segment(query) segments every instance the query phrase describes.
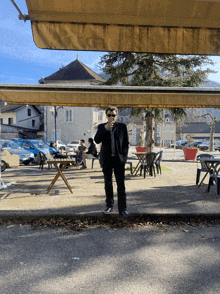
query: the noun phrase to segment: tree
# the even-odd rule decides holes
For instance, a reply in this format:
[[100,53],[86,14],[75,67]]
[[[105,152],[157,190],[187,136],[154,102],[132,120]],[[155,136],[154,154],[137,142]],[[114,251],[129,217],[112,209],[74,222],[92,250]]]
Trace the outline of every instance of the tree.
[[[195,87],[207,81],[207,75],[213,71],[208,68],[202,71],[202,67],[215,64],[206,56],[184,56],[161,54],[140,53],[120,52],[114,52],[103,55],[99,64],[104,73],[110,76],[104,84],[109,85],[120,84],[128,86],[150,86],[183,87]],[[154,120],[161,118],[161,109],[157,108],[131,108],[131,116],[137,116],[142,115],[146,123],[146,132],[145,143],[147,151],[153,151],[154,145]],[[176,121],[184,115],[186,115],[184,109],[176,108],[171,108],[169,109]]]
[[[204,118],[207,124],[209,125],[210,129],[210,140],[209,151],[213,151],[214,143],[214,138],[215,126],[216,122],[218,122],[215,116],[214,118],[213,115],[211,113],[207,113],[202,115],[197,116],[197,118],[201,118],[200,117]],[[208,120],[208,116],[209,117],[211,121]]]

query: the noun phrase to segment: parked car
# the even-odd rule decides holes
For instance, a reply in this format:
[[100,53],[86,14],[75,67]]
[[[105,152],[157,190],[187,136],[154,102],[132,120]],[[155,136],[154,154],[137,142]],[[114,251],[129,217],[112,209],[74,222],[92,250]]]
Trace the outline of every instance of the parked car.
[[209,148],[210,142],[203,142],[203,143],[198,145],[197,147],[202,151],[208,150]]
[[73,151],[77,150],[79,145],[80,145],[80,140],[74,140],[70,141],[67,145],[67,147],[69,151]]
[[[66,150],[67,148],[67,147],[61,140],[57,140],[55,144],[55,147],[58,149],[62,150]],[[51,142],[55,142],[50,140],[45,143],[49,145],[50,145]]]
[[2,140],[4,139],[0,140],[1,147],[1,151],[6,150],[7,150],[12,154],[14,154],[19,155],[20,163],[20,164],[24,164],[27,165],[32,162],[34,162],[34,156],[33,152],[28,151],[21,147],[15,142],[11,140]]
[[41,151],[44,153],[44,154],[49,152],[49,146],[41,140],[32,140],[24,139],[20,142],[20,146],[26,150],[31,151],[35,156],[36,157],[40,150]]
[[198,145],[203,143],[203,141],[196,141],[194,142],[188,143],[183,146],[186,147],[193,147],[191,148],[196,147],[196,149]]
[[194,147],[199,147],[197,146],[203,143],[203,141],[195,141],[194,143]]
[[[178,140],[180,141],[176,141],[175,145],[176,143],[176,149],[179,149],[184,148],[185,145],[189,143],[188,142],[187,140]],[[171,148],[174,148],[174,144],[171,144]]]

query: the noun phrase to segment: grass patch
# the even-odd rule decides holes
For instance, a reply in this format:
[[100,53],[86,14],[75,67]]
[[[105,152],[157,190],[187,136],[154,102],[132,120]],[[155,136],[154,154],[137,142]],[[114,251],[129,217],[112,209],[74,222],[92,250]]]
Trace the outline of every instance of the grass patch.
[[161,166],[161,171],[172,171],[172,170],[163,166]]
[[[161,166],[161,171],[172,171],[172,170],[163,166]],[[126,167],[126,170],[130,170],[130,167]],[[136,167],[132,167],[132,170],[136,169],[134,168]]]

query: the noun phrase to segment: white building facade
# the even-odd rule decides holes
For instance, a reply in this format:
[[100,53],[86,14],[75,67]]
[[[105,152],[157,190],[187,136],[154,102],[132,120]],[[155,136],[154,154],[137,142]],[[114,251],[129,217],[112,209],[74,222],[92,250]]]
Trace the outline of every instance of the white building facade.
[[[45,141],[55,141],[55,128],[56,130],[56,139],[62,141],[66,144],[72,140],[79,140],[84,139],[87,144],[88,138],[94,138],[98,124],[106,122],[105,111],[94,107],[84,107],[56,106],[56,128],[55,125],[55,106],[44,106],[44,113]],[[93,84],[98,85],[106,80],[94,72],[77,59],[75,61],[62,68],[50,76],[41,79],[39,82],[43,84],[60,84],[85,85],[89,85]]]

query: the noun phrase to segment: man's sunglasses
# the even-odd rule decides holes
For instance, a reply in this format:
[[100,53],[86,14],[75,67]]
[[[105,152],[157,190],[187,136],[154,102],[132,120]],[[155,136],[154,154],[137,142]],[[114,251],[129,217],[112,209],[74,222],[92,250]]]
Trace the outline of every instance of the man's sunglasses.
[[116,117],[116,114],[107,114],[107,117]]

